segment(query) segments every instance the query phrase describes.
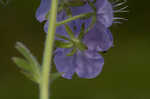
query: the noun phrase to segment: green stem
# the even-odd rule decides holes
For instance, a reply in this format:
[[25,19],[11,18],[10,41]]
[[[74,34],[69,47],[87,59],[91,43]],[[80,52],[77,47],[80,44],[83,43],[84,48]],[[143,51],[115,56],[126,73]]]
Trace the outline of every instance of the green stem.
[[53,46],[55,35],[56,25],[57,9],[58,0],[51,0],[51,9],[49,17],[49,22],[48,33],[46,37],[45,47],[44,51],[43,60],[41,76],[40,89],[40,99],[49,99],[49,87],[50,79],[50,75],[52,60],[53,50]]
[[63,21],[57,23],[56,26],[60,26],[61,25],[69,22],[80,18],[89,17],[95,14],[96,13],[91,12],[89,13],[81,14],[67,19]]

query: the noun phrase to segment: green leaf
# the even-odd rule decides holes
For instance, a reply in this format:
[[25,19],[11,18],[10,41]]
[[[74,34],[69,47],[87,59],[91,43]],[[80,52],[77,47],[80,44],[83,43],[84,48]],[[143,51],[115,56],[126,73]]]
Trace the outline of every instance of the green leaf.
[[[40,73],[41,75],[40,70],[40,65],[36,59],[32,54],[28,48],[20,42],[17,42],[16,45],[16,49],[23,55],[25,59],[15,57],[14,59],[13,57],[13,60],[17,65],[19,67],[24,71],[25,71],[30,74],[30,78],[32,78],[38,81],[36,81],[38,84],[40,77]],[[26,75],[27,77],[27,74]]]
[[39,64],[35,57],[34,57],[30,51],[23,43],[19,42],[16,43],[16,48],[27,60],[28,61],[32,64],[36,65],[34,66],[39,66]]
[[34,82],[39,83],[40,83],[40,79],[34,76],[33,75],[33,74],[27,72],[21,71],[21,73],[27,77],[29,79]]
[[31,67],[29,65],[31,64],[27,63],[27,61],[21,58],[15,57],[12,58],[12,59],[15,64],[20,68],[23,70],[28,71],[32,72],[31,71]]
[[31,65],[33,69],[33,70],[37,70],[34,72],[38,72],[36,73],[40,72],[40,65],[36,59],[32,54],[28,48],[24,45],[22,44],[24,43],[18,42],[16,44],[16,48],[25,58]]

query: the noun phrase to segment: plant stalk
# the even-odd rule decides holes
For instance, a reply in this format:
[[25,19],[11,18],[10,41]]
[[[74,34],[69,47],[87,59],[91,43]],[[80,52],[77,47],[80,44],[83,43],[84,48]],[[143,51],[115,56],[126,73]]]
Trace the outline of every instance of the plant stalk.
[[40,99],[49,99],[50,95],[49,88],[50,88],[49,84],[50,86],[50,74],[52,63],[53,47],[54,39],[55,39],[56,23],[57,12],[58,0],[51,0],[51,10],[49,16],[49,21],[48,34],[46,35],[46,39],[44,52],[43,57],[42,69],[41,74],[40,89]]

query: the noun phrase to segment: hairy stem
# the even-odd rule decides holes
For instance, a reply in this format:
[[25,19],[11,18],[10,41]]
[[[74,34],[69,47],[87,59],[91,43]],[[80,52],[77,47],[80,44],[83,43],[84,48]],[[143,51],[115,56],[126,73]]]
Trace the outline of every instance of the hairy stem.
[[56,25],[57,9],[58,4],[58,0],[51,0],[51,9],[49,17],[49,21],[48,34],[46,35],[46,39],[44,52],[43,57],[42,69],[41,74],[40,89],[40,99],[49,99],[50,94],[49,89],[50,79],[50,75],[52,60],[53,50],[53,46],[55,35]]

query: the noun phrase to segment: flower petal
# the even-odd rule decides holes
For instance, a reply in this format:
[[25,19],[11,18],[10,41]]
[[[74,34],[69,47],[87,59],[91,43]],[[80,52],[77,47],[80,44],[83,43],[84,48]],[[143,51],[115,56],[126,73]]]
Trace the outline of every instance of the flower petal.
[[96,3],[94,4],[97,9],[102,8],[103,8],[108,1],[106,0],[96,0]]
[[92,12],[93,12],[92,8],[87,4],[83,5],[85,6],[72,7],[71,6],[72,15],[75,16],[81,14]]
[[[92,19],[90,18],[88,19],[79,19],[72,21],[73,25],[71,26],[74,31],[76,34],[75,33],[76,37],[81,31],[82,24],[84,24],[85,31],[87,29],[88,29],[91,23]],[[76,27],[76,29],[73,29],[73,27]]]
[[104,62],[104,60],[102,56],[96,52],[94,51],[88,51],[90,50],[83,52],[79,52],[77,53],[77,57],[76,61],[77,65],[76,72],[80,78],[87,78],[89,79],[94,78],[100,74],[102,70]]
[[[63,25],[59,25],[61,26],[57,26],[56,29],[56,33],[60,35],[62,35],[68,37],[69,37],[65,29],[65,26]],[[66,14],[63,10],[62,12],[58,14],[57,19],[58,22],[66,19]],[[44,26],[44,30],[47,34],[48,30],[48,21],[47,21]],[[73,22],[69,22],[68,24],[69,26],[73,26],[73,24],[70,24]],[[57,37],[55,38],[59,40],[61,40],[57,38]]]
[[56,67],[58,71],[64,73],[62,75],[64,78],[71,79],[73,74],[74,74],[75,70],[75,61],[74,56],[67,56],[68,52],[69,54],[70,49],[58,49],[56,52],[56,54],[54,58],[54,61],[56,65]]
[[111,26],[113,22],[113,15],[114,17],[113,12],[112,4],[107,0],[105,0],[105,2],[103,6],[99,6],[98,10],[97,11],[97,20],[105,25],[107,28]]
[[85,36],[83,40],[86,45],[87,45],[89,50],[95,50],[96,48],[96,51],[106,51],[111,47],[113,46],[113,38],[111,32],[102,24],[98,22],[97,22],[93,29],[90,30]]
[[[56,29],[56,33],[64,36],[68,37],[68,35],[65,29],[64,25],[60,25],[62,26],[58,26]],[[44,30],[47,34],[48,30],[48,21],[47,21],[44,26]]]
[[[83,5],[85,6],[71,7],[72,15],[75,16],[82,14],[89,13],[89,12],[93,12],[92,8],[87,4]],[[91,18],[87,18],[89,19],[78,19],[71,22],[75,24],[73,25],[76,26],[76,30],[75,31],[76,33],[80,33],[81,27],[83,23],[85,24],[85,28],[86,30],[89,26],[91,22]]]
[[51,0],[41,0],[40,6],[38,8],[36,12],[36,17],[39,22],[44,22],[42,21],[46,20],[46,14],[49,12]]

